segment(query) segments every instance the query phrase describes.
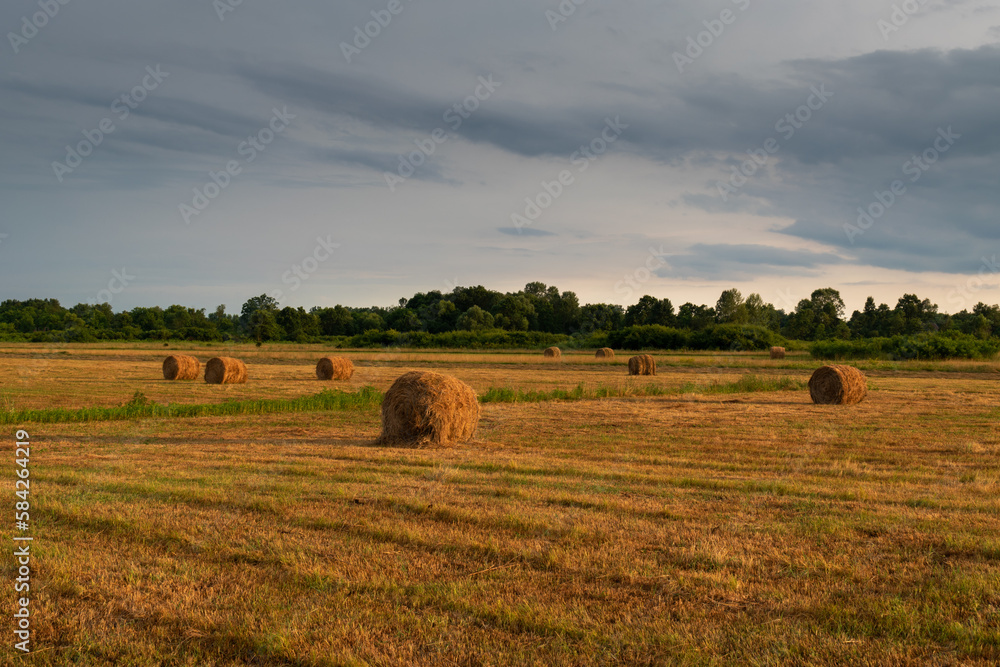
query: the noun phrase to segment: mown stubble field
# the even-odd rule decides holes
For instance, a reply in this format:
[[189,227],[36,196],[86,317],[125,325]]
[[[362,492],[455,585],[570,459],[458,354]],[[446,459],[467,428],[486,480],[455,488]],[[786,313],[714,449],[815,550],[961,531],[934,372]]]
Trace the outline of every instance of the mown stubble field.
[[[805,390],[487,404],[474,442],[427,451],[373,447],[379,427],[377,410],[18,425],[32,434],[34,656],[17,657],[10,634],[0,651],[4,664],[70,665],[322,665],[995,664],[1000,658],[1000,394],[995,364],[914,363],[873,366],[868,400],[853,408],[813,406]],[[152,401],[206,403],[247,397],[289,397],[315,393],[323,387],[311,374],[319,348],[284,346],[227,350],[249,362],[250,383],[229,387],[163,382],[158,365],[168,350],[151,346],[68,346],[46,349],[0,346],[0,410],[123,404],[139,389]],[[529,353],[390,353],[347,352],[358,368],[347,390],[371,384],[383,390],[405,370],[424,368],[456,375],[481,392],[491,387],[535,389],[728,382],[748,373],[805,381],[817,363],[799,355],[776,363],[757,355],[657,355],[662,372],[654,378],[628,379],[621,354],[612,364],[573,354],[553,363]],[[13,430],[8,427],[7,465],[13,480]],[[13,584],[3,586],[5,609],[13,608]],[[222,350],[194,347],[202,363]],[[16,569],[7,557],[3,577],[12,583]],[[10,545],[10,520],[1,529]]]

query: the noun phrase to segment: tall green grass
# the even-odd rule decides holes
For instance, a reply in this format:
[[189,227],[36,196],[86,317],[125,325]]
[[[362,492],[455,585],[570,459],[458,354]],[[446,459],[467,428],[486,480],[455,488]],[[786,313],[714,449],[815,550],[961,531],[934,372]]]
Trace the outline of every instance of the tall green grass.
[[138,390],[129,401],[117,407],[92,407],[73,410],[58,408],[35,410],[17,410],[0,412],[0,425],[22,424],[27,422],[42,423],[63,423],[101,421],[265,414],[338,410],[365,410],[377,407],[381,404],[383,393],[372,387],[365,387],[354,393],[332,390],[325,390],[317,394],[289,399],[267,399],[232,401],[210,404],[172,404],[162,405],[150,401]]
[[[0,411],[0,425],[19,425],[27,423],[65,423],[201,417],[306,412],[356,410],[361,411],[376,410],[381,404],[384,394],[374,387],[366,386],[353,393],[336,390],[324,390],[318,394],[288,399],[268,399],[233,401],[210,404],[158,404],[150,401],[138,390],[128,402],[120,406],[83,408],[74,410],[61,408]],[[685,384],[678,387],[667,387],[651,384],[643,386],[625,385],[614,387],[601,386],[590,389],[581,384],[571,389],[557,389],[546,391],[491,387],[480,395],[480,403],[525,403],[563,400],[568,401],[608,398],[643,397],[687,394],[718,394],[800,390],[806,387],[805,383],[787,378],[762,378],[752,375],[745,375],[735,382],[704,385]]]
[[724,394],[781,391],[795,391],[808,388],[808,383],[786,377],[771,378],[767,377],[762,378],[748,373],[735,382],[724,383],[714,382],[709,385],[699,387],[689,383],[682,388],[694,393],[713,394]]
[[588,390],[582,383],[571,390],[559,389],[544,391],[532,390],[528,391],[510,388],[490,388],[479,396],[480,403],[501,403],[540,402],[556,400],[580,400],[606,398],[641,397],[675,395],[690,393],[701,394],[724,394],[781,391],[796,391],[806,388],[808,384],[787,377],[773,378],[761,378],[754,375],[745,375],[735,382],[725,383],[714,382],[708,385],[698,385],[687,383],[675,388],[651,384],[643,386],[627,386],[610,387],[604,386]]

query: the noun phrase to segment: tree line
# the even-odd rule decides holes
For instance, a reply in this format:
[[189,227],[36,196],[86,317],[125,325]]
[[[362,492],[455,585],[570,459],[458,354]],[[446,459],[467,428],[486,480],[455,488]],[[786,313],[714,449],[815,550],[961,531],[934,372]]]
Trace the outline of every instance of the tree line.
[[141,307],[114,312],[109,304],[79,304],[66,309],[55,299],[6,300],[0,303],[0,339],[18,341],[175,340],[320,342],[335,337],[390,341],[393,335],[439,334],[468,332],[470,336],[447,339],[460,341],[491,333],[519,334],[503,340],[536,340],[522,335],[530,333],[588,337],[623,333],[638,327],[655,326],[688,333],[709,332],[718,327],[737,328],[787,339],[807,341],[839,341],[950,332],[980,339],[1000,338],[1000,306],[979,303],[971,310],[948,315],[939,312],[938,306],[913,294],[904,294],[892,308],[869,297],[863,308],[846,317],[844,301],[835,288],[818,289],[788,312],[764,301],[758,293],[744,297],[737,288],[723,291],[714,306],[685,303],[676,308],[670,299],[647,295],[631,306],[601,303],[580,305],[577,294],[533,281],[517,292],[502,293],[480,286],[455,288],[450,292],[430,291],[402,299],[393,307],[284,307],[267,294],[250,298],[243,305],[239,314],[227,313],[223,304],[212,312],[178,305],[167,307]]

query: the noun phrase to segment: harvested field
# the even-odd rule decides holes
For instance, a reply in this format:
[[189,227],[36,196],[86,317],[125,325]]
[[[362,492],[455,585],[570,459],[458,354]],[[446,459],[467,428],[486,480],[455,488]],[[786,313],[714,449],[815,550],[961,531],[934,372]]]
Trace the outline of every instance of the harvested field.
[[[415,450],[371,445],[380,429],[378,408],[85,423],[21,424],[32,436],[35,664],[992,664],[1000,658],[1000,387],[991,373],[901,364],[896,369],[866,370],[870,393],[862,404],[835,409],[813,405],[805,385],[811,369],[774,366],[765,353],[733,362],[752,363],[758,378],[788,378],[798,387],[787,390],[713,394],[685,390],[659,397],[485,404],[473,442],[443,449]],[[153,402],[287,398],[315,393],[318,382],[296,350],[261,349],[258,359],[241,349],[216,353],[242,357],[255,371],[247,386],[165,382],[154,348],[104,349],[98,372],[72,345],[45,358],[0,349],[0,408],[70,408],[121,404],[140,390]],[[369,384],[384,392],[398,375],[421,367],[456,376],[481,394],[492,386],[523,390],[655,384],[666,388],[733,382],[746,375],[746,365],[685,366],[657,354],[658,376],[629,378],[623,362],[545,364],[539,355],[345,353],[357,366],[349,392]],[[18,373],[44,360],[45,373]],[[4,587],[4,604],[13,605],[13,587]]]

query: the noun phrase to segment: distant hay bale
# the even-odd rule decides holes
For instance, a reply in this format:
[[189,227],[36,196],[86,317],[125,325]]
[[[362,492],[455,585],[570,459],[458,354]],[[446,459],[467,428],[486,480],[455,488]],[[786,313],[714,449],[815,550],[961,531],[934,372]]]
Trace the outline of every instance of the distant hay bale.
[[820,368],[814,372],[809,381],[810,394],[814,403],[821,404],[853,405],[861,402],[867,396],[867,378],[860,370],[851,366],[841,365],[828,365]]
[[783,347],[775,346],[770,349],[770,358],[773,360],[780,360],[785,358],[786,354],[786,349]]
[[550,347],[544,350],[544,356],[547,358],[561,358],[561,350],[557,347]]
[[613,349],[605,347],[598,350],[595,354],[596,358],[610,359],[614,359],[615,355]]
[[247,370],[245,364],[241,361],[237,359],[226,357],[217,357],[208,361],[205,368],[205,382],[213,384],[241,384],[247,382]]
[[475,391],[465,383],[453,377],[429,371],[411,371],[399,377],[385,394],[381,409],[382,431],[375,444],[379,445],[417,447],[465,442],[473,436],[479,421],[480,409]]
[[180,380],[194,380],[198,378],[200,373],[200,363],[195,357],[184,355],[171,355],[164,360],[162,365],[164,378],[169,381]]
[[638,355],[630,358],[628,362],[629,375],[641,375],[645,376],[652,375],[656,375],[656,363],[654,358],[650,355]]
[[318,362],[316,368],[316,375],[319,380],[348,380],[353,376],[354,368],[353,364],[349,359],[341,357],[323,357]]

